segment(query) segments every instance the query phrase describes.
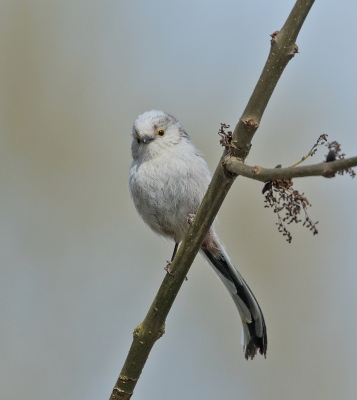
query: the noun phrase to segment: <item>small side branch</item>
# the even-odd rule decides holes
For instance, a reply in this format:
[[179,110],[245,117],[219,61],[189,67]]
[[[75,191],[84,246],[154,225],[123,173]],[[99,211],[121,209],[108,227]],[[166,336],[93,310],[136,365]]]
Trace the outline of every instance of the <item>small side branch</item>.
[[251,166],[243,164],[238,158],[226,156],[223,160],[222,165],[229,173],[246,177],[263,182],[266,182],[272,180],[313,176],[323,176],[327,178],[334,177],[336,172],[346,170],[352,167],[357,167],[357,157],[353,157],[341,160],[338,160],[330,162],[323,162],[318,164],[314,164],[306,166],[279,168],[265,168],[258,166]]

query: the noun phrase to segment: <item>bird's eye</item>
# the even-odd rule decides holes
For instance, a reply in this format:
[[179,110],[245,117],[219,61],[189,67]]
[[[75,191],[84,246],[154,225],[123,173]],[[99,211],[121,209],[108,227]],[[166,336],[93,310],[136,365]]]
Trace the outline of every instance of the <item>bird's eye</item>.
[[163,128],[159,128],[157,131],[157,134],[162,137],[163,135],[164,137],[165,132]]

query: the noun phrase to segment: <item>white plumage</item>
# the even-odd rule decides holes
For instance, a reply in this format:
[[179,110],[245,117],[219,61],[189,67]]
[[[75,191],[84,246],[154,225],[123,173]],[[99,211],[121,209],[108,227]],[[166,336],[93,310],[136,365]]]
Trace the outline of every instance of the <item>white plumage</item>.
[[[190,214],[195,214],[203,198],[211,178],[207,165],[193,145],[184,129],[177,119],[171,115],[161,111],[152,110],[139,116],[134,124],[132,134],[133,138],[132,151],[133,160],[130,168],[129,179],[129,187],[132,198],[138,213],[154,232],[167,238],[173,239],[176,245],[181,242],[189,226],[187,220]],[[200,252],[213,268],[231,295],[239,312],[243,326],[243,336],[242,340],[246,358],[253,358],[257,351],[265,355],[267,346],[266,328],[262,312],[253,294],[241,276],[232,263],[212,226],[210,233],[203,241]]]

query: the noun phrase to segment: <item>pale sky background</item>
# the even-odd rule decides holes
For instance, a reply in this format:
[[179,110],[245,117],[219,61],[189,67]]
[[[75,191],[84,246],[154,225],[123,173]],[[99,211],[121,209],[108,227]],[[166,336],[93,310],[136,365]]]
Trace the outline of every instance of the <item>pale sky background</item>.
[[[135,326],[142,321],[163,278],[165,262],[171,255],[173,244],[154,235],[137,216],[127,191],[132,125],[138,114],[151,109],[162,109],[175,115],[185,126],[194,144],[203,152],[212,172],[222,153],[217,132],[221,121],[234,126],[246,105],[268,55],[270,34],[282,27],[294,1],[140,1],[46,0],[18,1],[2,0],[0,18],[0,95],[1,107],[0,130],[0,390],[2,399],[107,400],[127,354]],[[219,399],[274,400],[357,399],[357,232],[356,223],[357,181],[345,176],[329,180],[322,178],[299,179],[294,184],[311,201],[310,217],[318,222],[319,234],[314,238],[306,228],[292,226],[293,242],[289,245],[277,231],[272,211],[263,208],[262,184],[238,178],[219,214],[218,230],[229,254],[253,290],[264,312],[268,333],[268,357],[245,361],[241,345],[241,324],[235,306],[221,283],[198,256],[168,317],[165,335],[155,344],[132,399]],[[272,167],[280,163],[287,166],[302,158],[322,133],[340,142],[347,156],[357,156],[356,1],[316,1],[297,40],[300,53],[289,63],[266,111],[247,162]],[[322,148],[310,162],[322,161],[327,151]]]

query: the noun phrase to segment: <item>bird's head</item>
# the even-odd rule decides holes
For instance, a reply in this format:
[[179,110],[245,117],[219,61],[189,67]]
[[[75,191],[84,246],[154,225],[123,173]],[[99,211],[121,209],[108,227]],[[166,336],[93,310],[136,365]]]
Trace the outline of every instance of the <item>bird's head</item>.
[[132,155],[134,159],[141,158],[151,158],[161,154],[179,143],[184,139],[188,139],[188,136],[184,129],[177,119],[171,115],[162,111],[152,110],[140,115],[134,123],[132,133],[133,140],[132,145]]

